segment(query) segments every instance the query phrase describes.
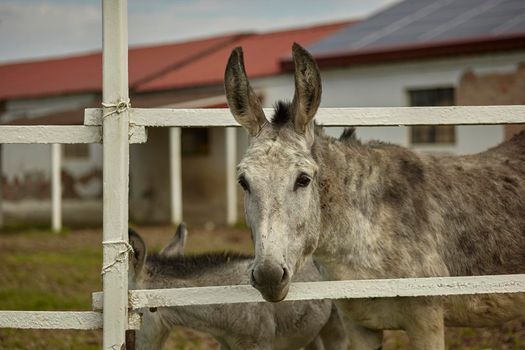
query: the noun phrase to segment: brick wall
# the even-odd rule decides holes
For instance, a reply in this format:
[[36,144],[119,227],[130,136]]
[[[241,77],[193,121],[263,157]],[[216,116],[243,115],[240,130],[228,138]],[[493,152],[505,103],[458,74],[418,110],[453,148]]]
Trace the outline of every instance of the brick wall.
[[[476,74],[470,71],[465,72],[461,78],[459,85],[456,91],[456,105],[514,105],[516,104],[525,105],[525,63],[520,63],[514,72],[506,73]],[[525,123],[518,125],[509,125],[505,126],[505,139],[509,139],[516,133],[525,129]]]

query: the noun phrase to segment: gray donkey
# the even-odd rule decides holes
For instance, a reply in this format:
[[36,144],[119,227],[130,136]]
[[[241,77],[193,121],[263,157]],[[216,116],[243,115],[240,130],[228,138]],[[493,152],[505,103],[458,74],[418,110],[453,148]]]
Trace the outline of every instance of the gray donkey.
[[[221,349],[287,349],[298,349],[304,346],[306,350],[342,350],[347,348],[348,342],[343,323],[335,306],[329,301],[309,301],[278,304],[258,303],[162,308],[143,310],[143,323],[135,338],[137,350],[154,349],[161,349],[172,329],[176,326],[182,326],[209,333],[219,342]],[[254,257],[231,253],[218,253],[189,256],[182,255],[186,238],[186,230],[184,225],[179,225],[174,239],[158,254],[147,254],[145,243],[138,234],[130,230],[129,239],[134,251],[130,261],[129,289],[151,289],[222,285],[249,284],[248,272]],[[308,263],[296,277],[298,281],[306,281],[319,280],[320,275],[313,263]]]
[[[508,274],[525,272],[525,132],[484,153],[466,156],[444,156],[420,155],[406,148],[377,142],[363,144],[351,139],[340,141],[316,131],[313,120],[321,100],[321,82],[319,69],[310,54],[295,43],[292,48],[295,67],[295,94],[291,103],[278,102],[272,121],[266,119],[258,99],[247,80],[241,48],[233,49],[226,68],[225,87],[228,103],[233,116],[251,135],[250,145],[238,167],[238,179],[245,192],[245,213],[255,241],[256,256],[251,274],[252,285],[260,291],[266,300],[277,302],[285,298],[292,278],[311,254],[322,265],[326,279],[339,280],[416,277]],[[383,329],[405,329],[413,349],[444,349],[444,326],[485,326],[500,323],[525,314],[525,296],[521,294],[436,298],[407,298],[346,300],[339,302],[348,316],[347,330],[353,349],[381,349]]]

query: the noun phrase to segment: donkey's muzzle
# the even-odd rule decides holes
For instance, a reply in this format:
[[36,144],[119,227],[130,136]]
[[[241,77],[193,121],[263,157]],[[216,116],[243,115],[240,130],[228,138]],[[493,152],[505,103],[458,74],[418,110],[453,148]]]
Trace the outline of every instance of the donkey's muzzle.
[[255,265],[251,272],[251,282],[252,286],[259,290],[265,300],[273,302],[278,302],[284,299],[287,295],[290,281],[290,275],[287,268],[275,263],[266,262],[262,264]]

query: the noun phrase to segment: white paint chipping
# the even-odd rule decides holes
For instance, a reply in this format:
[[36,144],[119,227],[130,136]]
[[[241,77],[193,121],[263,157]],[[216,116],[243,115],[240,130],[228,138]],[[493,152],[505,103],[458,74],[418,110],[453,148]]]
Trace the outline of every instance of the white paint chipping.
[[[103,328],[103,318],[101,312],[85,311],[81,312],[71,311],[0,311],[0,328],[36,329],[58,329],[81,330],[90,330]],[[131,313],[129,319],[129,329],[140,329],[141,318],[137,313]]]
[[[525,292],[525,274],[510,275],[446,277],[366,280],[340,281],[306,282],[292,283],[286,301],[330,299],[396,297],[438,296],[501,293],[512,293]],[[258,291],[249,285],[223,286],[146,290],[131,290],[129,298],[129,308],[138,309],[146,307],[158,307],[221,304],[257,302],[264,302]],[[93,293],[93,310],[100,310],[102,303],[103,292]]]
[[[522,123],[525,119],[525,105],[508,105],[506,106],[460,106],[438,107],[396,107],[338,108],[320,108],[315,119],[320,125],[329,126],[387,126],[410,125],[442,125],[453,124],[457,125],[482,124],[505,124]],[[135,125],[144,126],[193,127],[240,126],[231,115],[229,109],[149,109],[131,108],[130,113],[130,122]],[[101,109],[85,109],[84,125],[100,125],[102,116]],[[264,111],[267,117],[272,115],[273,109],[265,107]]]

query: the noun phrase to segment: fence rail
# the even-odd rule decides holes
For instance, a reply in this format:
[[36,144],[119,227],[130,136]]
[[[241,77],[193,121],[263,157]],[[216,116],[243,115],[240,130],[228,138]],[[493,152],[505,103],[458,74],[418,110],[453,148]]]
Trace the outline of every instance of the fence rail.
[[[87,311],[0,311],[0,328],[36,329],[53,329],[86,330],[100,329],[103,328],[103,317],[101,312]],[[141,320],[140,315],[135,313],[131,313],[129,319],[129,329],[139,329]]]
[[[505,106],[461,106],[439,107],[392,107],[334,108],[320,108],[315,119],[318,124],[325,126],[390,126],[413,125],[444,125],[513,124],[525,122],[525,105],[507,105]],[[166,109],[160,108],[152,109],[130,108],[130,124],[138,126],[163,127],[196,127],[239,126],[228,109]],[[102,119],[102,109],[97,108],[85,109],[84,125],[101,125]],[[273,114],[273,109],[264,108],[264,113],[269,117]]]
[[[321,299],[378,298],[436,296],[466,295],[475,294],[495,294],[525,292],[525,274],[508,275],[417,278],[366,280],[309,282],[302,282],[292,283],[285,301],[299,301]],[[240,285],[236,286],[222,286],[143,290],[129,290],[129,307],[133,310],[150,307],[185,306],[242,303],[265,302],[258,291],[248,285]],[[93,309],[101,311],[103,292],[93,293]]]
[[[62,126],[40,125],[34,126],[22,125],[11,125],[7,126],[3,125],[0,128],[0,143],[5,144],[68,144],[91,143],[102,143],[103,138],[102,133],[102,128],[99,126],[82,126],[72,125]],[[144,127],[136,126],[131,126],[129,130],[129,135],[130,143],[143,143],[147,141],[147,135]]]

